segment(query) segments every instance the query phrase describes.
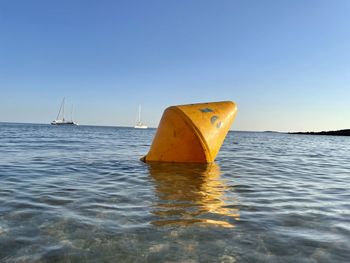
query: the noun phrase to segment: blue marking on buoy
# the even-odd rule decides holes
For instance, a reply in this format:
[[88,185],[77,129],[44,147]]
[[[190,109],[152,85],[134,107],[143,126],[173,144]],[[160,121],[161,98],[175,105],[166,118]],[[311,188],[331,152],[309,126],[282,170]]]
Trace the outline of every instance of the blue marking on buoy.
[[204,113],[213,112],[213,110],[209,108],[203,108],[205,109],[200,109],[200,111]]
[[218,129],[222,126],[222,122],[220,121],[219,121],[216,126]]
[[213,116],[212,116],[210,120],[213,125],[215,122],[218,118],[219,117],[215,115]]

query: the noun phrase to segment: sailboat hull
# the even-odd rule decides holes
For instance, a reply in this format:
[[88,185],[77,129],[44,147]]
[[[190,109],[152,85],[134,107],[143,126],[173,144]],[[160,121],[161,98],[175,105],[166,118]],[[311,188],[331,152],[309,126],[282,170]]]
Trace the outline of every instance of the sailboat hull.
[[55,121],[51,122],[51,125],[78,125],[78,123],[70,121],[65,121],[57,120],[59,121]]
[[137,125],[135,126],[134,127],[134,128],[139,129],[145,129],[149,128],[145,125]]

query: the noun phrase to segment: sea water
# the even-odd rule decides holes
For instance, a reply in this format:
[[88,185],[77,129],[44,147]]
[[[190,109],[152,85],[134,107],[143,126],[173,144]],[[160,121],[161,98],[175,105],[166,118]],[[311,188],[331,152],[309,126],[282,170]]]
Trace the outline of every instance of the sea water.
[[350,262],[350,137],[344,137],[295,135],[275,133],[229,132],[215,163],[211,165],[197,165],[145,164],[139,160],[149,149],[156,129],[143,130],[128,128],[79,126],[60,126],[0,123],[0,262]]

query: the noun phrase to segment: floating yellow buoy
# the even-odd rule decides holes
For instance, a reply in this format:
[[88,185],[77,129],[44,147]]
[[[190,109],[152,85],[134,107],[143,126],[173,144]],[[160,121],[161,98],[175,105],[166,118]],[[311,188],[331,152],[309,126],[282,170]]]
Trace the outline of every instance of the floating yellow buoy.
[[164,112],[149,152],[142,160],[146,162],[179,162],[208,163],[213,162],[232,124],[237,112],[236,104],[230,101],[194,104],[173,106],[166,109]]

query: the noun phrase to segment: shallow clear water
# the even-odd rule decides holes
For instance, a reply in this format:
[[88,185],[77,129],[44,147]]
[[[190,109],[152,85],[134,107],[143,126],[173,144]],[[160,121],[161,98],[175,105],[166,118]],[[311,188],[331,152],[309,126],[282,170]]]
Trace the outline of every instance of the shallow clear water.
[[0,123],[0,262],[204,262],[350,262],[350,137],[292,135],[273,133],[230,132],[214,165],[148,165],[137,160],[149,150],[155,129],[141,130],[125,128],[80,126],[76,127]]

